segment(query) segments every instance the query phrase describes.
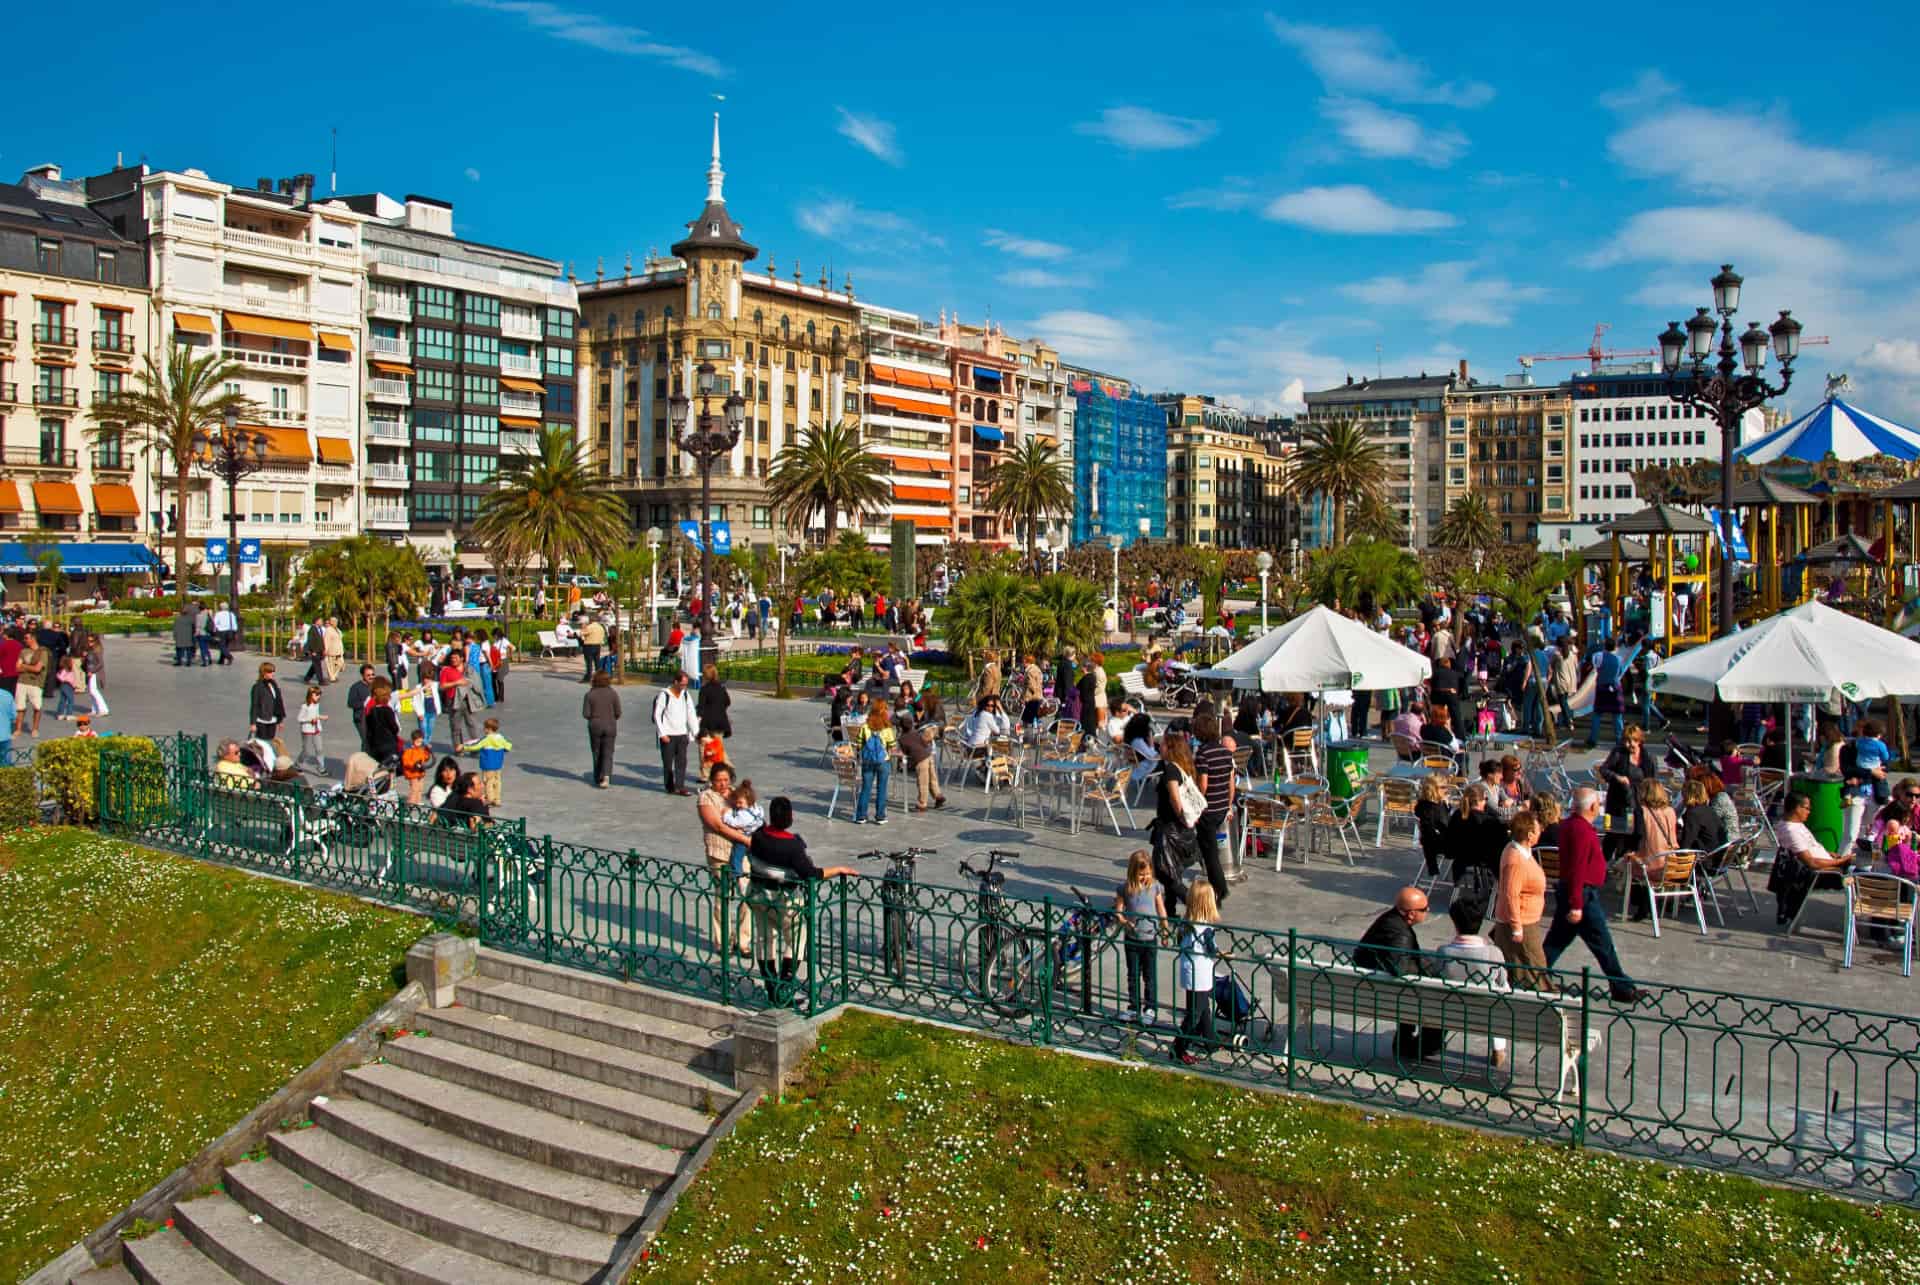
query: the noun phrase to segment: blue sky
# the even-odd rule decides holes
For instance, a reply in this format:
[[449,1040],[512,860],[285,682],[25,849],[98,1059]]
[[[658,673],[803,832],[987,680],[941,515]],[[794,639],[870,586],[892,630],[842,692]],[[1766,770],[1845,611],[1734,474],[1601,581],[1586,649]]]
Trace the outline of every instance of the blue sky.
[[1388,5],[1347,26],[1314,9],[980,4],[954,11],[904,5],[856,14],[747,4],[723,22],[609,1],[445,0],[378,5],[342,0],[296,17],[187,22],[153,7],[109,3],[89,11],[87,39],[73,40],[68,13],[39,4],[9,17],[19,63],[0,174],[52,159],[76,174],[106,168],[116,153],[238,181],[328,167],[329,128],[339,127],[341,191],[423,192],[453,201],[461,234],[571,260],[583,277],[672,242],[702,199],[710,111],[722,110],[729,206],[781,271],[852,273],[861,296],[932,316],[943,308],[1050,339],[1069,357],[1161,386],[1213,392],[1263,410],[1295,407],[1299,392],[1374,371],[1440,370],[1463,358],[1485,379],[1513,372],[1518,353],[1582,352],[1601,321],[1610,347],[1646,348],[1666,322],[1708,301],[1706,281],[1725,257],[1748,276],[1747,315],[1765,322],[1785,306],[1832,346],[1811,349],[1788,405],[1811,406],[1827,368],[1851,372],[1860,405],[1920,420],[1920,112],[1909,105],[1909,40],[1892,4],[1855,4],[1838,23],[1798,5],[1729,10],[1701,42],[1630,9],[1511,11]]

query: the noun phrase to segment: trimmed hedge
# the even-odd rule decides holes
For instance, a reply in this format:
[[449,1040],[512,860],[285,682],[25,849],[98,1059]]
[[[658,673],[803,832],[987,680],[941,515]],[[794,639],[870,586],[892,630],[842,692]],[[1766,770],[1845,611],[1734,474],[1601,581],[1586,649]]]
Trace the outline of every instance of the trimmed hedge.
[[0,767],[0,831],[11,830],[34,824],[39,819],[38,794],[33,767],[29,766]]
[[137,762],[159,764],[161,760],[158,746],[147,737],[66,737],[42,742],[36,750],[36,762],[41,783],[47,796],[56,801],[70,824],[89,824],[97,820],[100,747],[110,742],[120,748],[130,747]]

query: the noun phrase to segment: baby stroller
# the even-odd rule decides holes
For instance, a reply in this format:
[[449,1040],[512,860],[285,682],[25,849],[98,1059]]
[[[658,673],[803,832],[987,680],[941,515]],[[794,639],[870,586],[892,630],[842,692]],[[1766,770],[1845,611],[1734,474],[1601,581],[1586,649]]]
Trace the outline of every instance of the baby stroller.
[[313,796],[312,805],[302,836],[303,855],[309,860],[319,858],[343,862],[356,852],[371,855],[376,845],[382,849],[380,869],[372,876],[375,882],[384,882],[391,868],[392,852],[379,842],[378,832],[382,823],[392,818],[398,812],[398,800],[392,791],[393,775],[385,770],[378,770],[349,784],[333,784]]
[[[1251,989],[1241,980],[1226,959],[1216,959],[1212,995],[1217,1025],[1224,1024],[1226,1035],[1220,1042],[1237,1050],[1246,1047],[1255,1017],[1265,1016]],[[1272,1021],[1268,1019],[1268,1030],[1271,1035]]]

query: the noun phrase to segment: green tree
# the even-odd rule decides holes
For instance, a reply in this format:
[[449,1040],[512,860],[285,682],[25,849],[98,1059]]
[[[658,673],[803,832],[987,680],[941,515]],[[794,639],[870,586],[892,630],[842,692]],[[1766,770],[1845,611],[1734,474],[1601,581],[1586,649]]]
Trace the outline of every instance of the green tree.
[[1104,592],[1099,586],[1073,576],[1062,574],[1044,578],[1029,588],[1029,598],[1050,617],[1055,641],[1060,644],[1070,644],[1085,652],[1095,649],[1103,637]]
[[1049,515],[1071,513],[1075,494],[1067,467],[1058,457],[1057,448],[1030,434],[975,479],[986,491],[985,506],[991,511],[1023,526],[1028,554],[1038,568],[1037,532],[1041,519]]
[[971,674],[977,656],[987,648],[1000,649],[1003,653],[1017,649],[1021,614],[1032,606],[1027,595],[1027,583],[1020,576],[1002,571],[987,570],[975,572],[959,582],[942,611],[949,650],[965,657]]
[[627,627],[620,632],[621,659],[616,662],[615,682],[624,682],[628,664],[638,660],[650,643],[653,625],[652,578],[655,557],[654,550],[643,542],[636,542],[620,548],[608,559],[606,568],[614,577],[610,587],[617,608],[627,612]]
[[1314,599],[1327,605],[1355,606],[1364,596],[1383,606],[1402,605],[1417,598],[1425,588],[1418,558],[1391,542],[1362,538],[1315,555],[1306,572]]
[[1370,497],[1384,498],[1383,478],[1388,464],[1384,448],[1369,436],[1365,427],[1355,420],[1348,419],[1312,424],[1305,430],[1289,478],[1292,494],[1303,503],[1318,493],[1327,496],[1333,507],[1333,548],[1345,545],[1349,506]]
[[1449,507],[1433,537],[1432,544],[1444,548],[1458,550],[1486,549],[1497,541],[1498,531],[1493,513],[1484,496],[1478,492],[1470,491],[1461,496]]
[[496,490],[488,496],[473,526],[474,537],[512,565],[523,565],[535,555],[540,559],[542,580],[550,579],[563,564],[600,570],[612,553],[630,542],[631,530],[625,503],[611,489],[610,479],[590,468],[580,454],[573,430],[549,426],[539,431],[537,456],[521,467],[502,472]]
[[843,531],[834,544],[805,559],[805,568],[800,584],[805,593],[829,588],[842,596],[857,590],[869,596],[884,588],[890,580],[890,566],[886,557],[873,551],[860,531]]
[[349,649],[370,660],[374,654],[374,624],[377,619],[389,628],[393,614],[415,615],[429,593],[427,570],[416,549],[406,544],[396,545],[365,534],[321,546],[309,553],[293,583],[293,593],[308,616],[335,617],[345,622]]
[[767,495],[780,510],[788,528],[803,535],[817,513],[824,521],[824,545],[832,547],[842,512],[854,517],[884,508],[892,494],[882,477],[886,466],[863,446],[858,425],[838,419],[830,425],[811,425],[779,451],[767,481]]
[[1355,537],[1379,540],[1402,545],[1408,543],[1407,524],[1402,515],[1380,495],[1371,495],[1355,501],[1348,525],[1349,534]]
[[214,353],[197,356],[183,344],[170,348],[164,369],[154,355],[148,353],[130,388],[95,402],[90,408],[87,435],[93,443],[118,442],[128,438],[157,461],[164,460],[173,468],[177,507],[173,567],[181,604],[187,600],[186,554],[188,538],[187,497],[191,471],[198,455],[194,443],[195,434],[213,434],[221,428],[229,411],[243,419],[259,417],[258,405],[240,393],[228,391],[228,385],[242,377],[239,364]]

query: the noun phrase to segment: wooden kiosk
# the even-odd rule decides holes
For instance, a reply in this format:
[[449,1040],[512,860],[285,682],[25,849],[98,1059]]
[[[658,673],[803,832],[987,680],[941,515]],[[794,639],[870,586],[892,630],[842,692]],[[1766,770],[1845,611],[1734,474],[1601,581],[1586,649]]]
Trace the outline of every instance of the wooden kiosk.
[[[1656,610],[1650,612],[1649,631],[1663,640],[1667,652],[1710,641],[1714,635],[1714,591],[1716,548],[1712,524],[1673,505],[1656,504],[1601,528],[1611,544],[1624,545],[1623,536],[1645,537],[1658,600]],[[1625,593],[1612,602],[1616,620],[1625,621]],[[1624,547],[1614,554],[1615,588],[1621,588],[1618,564],[1626,560]],[[1683,591],[1691,606],[1686,612],[1678,611],[1678,601]],[[1691,567],[1686,563],[1689,553],[1697,558]]]
[[1742,619],[1747,622],[1768,618],[1810,596],[1802,579],[1802,591],[1788,600],[1786,566],[1806,549],[1813,536],[1812,518],[1823,502],[1819,496],[1761,473],[1734,486],[1731,503],[1742,525],[1757,571],[1755,593]]

